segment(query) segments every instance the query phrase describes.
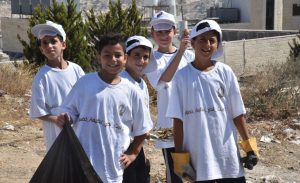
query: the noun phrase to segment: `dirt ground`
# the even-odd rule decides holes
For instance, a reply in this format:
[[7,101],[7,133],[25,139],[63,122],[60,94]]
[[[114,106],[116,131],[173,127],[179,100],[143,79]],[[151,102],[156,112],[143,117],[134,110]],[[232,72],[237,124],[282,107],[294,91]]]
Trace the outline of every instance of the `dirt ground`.
[[[40,122],[28,119],[28,110],[30,95],[22,97],[13,97],[8,94],[0,95],[0,173],[0,183],[28,183],[45,154],[45,148],[43,142],[43,135]],[[283,122],[270,121],[252,122],[249,125],[252,133],[259,139],[264,136],[272,134],[274,139],[270,143],[264,142],[259,142],[261,156],[258,165],[251,171],[246,170],[247,182],[250,183],[268,182],[271,183],[293,183],[300,182],[300,145],[292,143],[289,140],[297,138],[291,134],[289,137],[283,133],[284,129],[291,128],[300,130],[299,126],[293,125],[296,122],[294,118],[294,122],[288,120]],[[160,150],[154,148],[153,141],[149,141],[145,148],[147,155],[151,162],[151,174],[153,183],[161,182],[165,182],[163,158]],[[299,121],[300,123],[300,119],[295,119]]]

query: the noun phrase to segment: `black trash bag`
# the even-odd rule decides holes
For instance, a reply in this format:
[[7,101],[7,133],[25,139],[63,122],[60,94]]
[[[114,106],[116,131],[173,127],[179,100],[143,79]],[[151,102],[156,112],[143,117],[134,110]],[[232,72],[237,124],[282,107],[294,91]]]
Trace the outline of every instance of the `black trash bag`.
[[61,132],[49,150],[37,169],[30,181],[30,183],[103,183],[99,177],[92,166],[85,152],[72,128],[69,123],[66,123],[63,128]]

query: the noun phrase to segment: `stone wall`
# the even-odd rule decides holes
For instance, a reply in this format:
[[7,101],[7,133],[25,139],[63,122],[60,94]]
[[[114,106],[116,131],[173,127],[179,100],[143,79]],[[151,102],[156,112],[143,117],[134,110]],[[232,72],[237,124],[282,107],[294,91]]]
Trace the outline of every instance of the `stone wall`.
[[223,42],[224,49],[224,53],[223,57],[219,58],[219,60],[227,64],[232,68],[236,75],[240,76],[243,75],[250,75],[254,74],[258,71],[260,71],[270,64],[280,64],[287,61],[288,55],[289,57],[290,47],[288,43],[292,43],[292,39],[296,38],[296,35],[287,35],[285,36],[281,36],[264,38],[244,40],[225,42]]
[[29,41],[28,40],[27,32],[29,25],[29,23],[27,19],[12,18],[5,17],[2,17],[1,20],[2,40],[2,48],[3,52],[9,52],[22,53],[23,51],[23,47],[17,38],[18,33],[19,34],[23,40]]

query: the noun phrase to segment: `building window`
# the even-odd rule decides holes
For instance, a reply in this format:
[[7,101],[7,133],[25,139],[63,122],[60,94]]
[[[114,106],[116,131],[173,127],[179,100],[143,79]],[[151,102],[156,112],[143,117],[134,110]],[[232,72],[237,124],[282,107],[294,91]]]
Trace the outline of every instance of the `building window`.
[[300,16],[300,4],[293,4],[293,16]]

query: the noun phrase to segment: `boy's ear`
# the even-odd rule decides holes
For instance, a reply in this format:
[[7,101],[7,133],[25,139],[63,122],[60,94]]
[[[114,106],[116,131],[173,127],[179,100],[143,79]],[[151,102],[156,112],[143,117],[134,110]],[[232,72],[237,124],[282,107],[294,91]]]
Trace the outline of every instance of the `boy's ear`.
[[39,46],[40,51],[43,55],[44,54],[43,51],[44,50],[40,47],[42,46]]
[[63,49],[66,49],[67,48],[67,44],[66,41],[63,41],[62,43]]
[[127,63],[128,55],[126,52],[124,55],[124,59]]
[[173,27],[174,33],[175,36],[178,32],[177,28]]
[[153,38],[154,31],[153,27],[152,29],[151,27],[151,35]]

